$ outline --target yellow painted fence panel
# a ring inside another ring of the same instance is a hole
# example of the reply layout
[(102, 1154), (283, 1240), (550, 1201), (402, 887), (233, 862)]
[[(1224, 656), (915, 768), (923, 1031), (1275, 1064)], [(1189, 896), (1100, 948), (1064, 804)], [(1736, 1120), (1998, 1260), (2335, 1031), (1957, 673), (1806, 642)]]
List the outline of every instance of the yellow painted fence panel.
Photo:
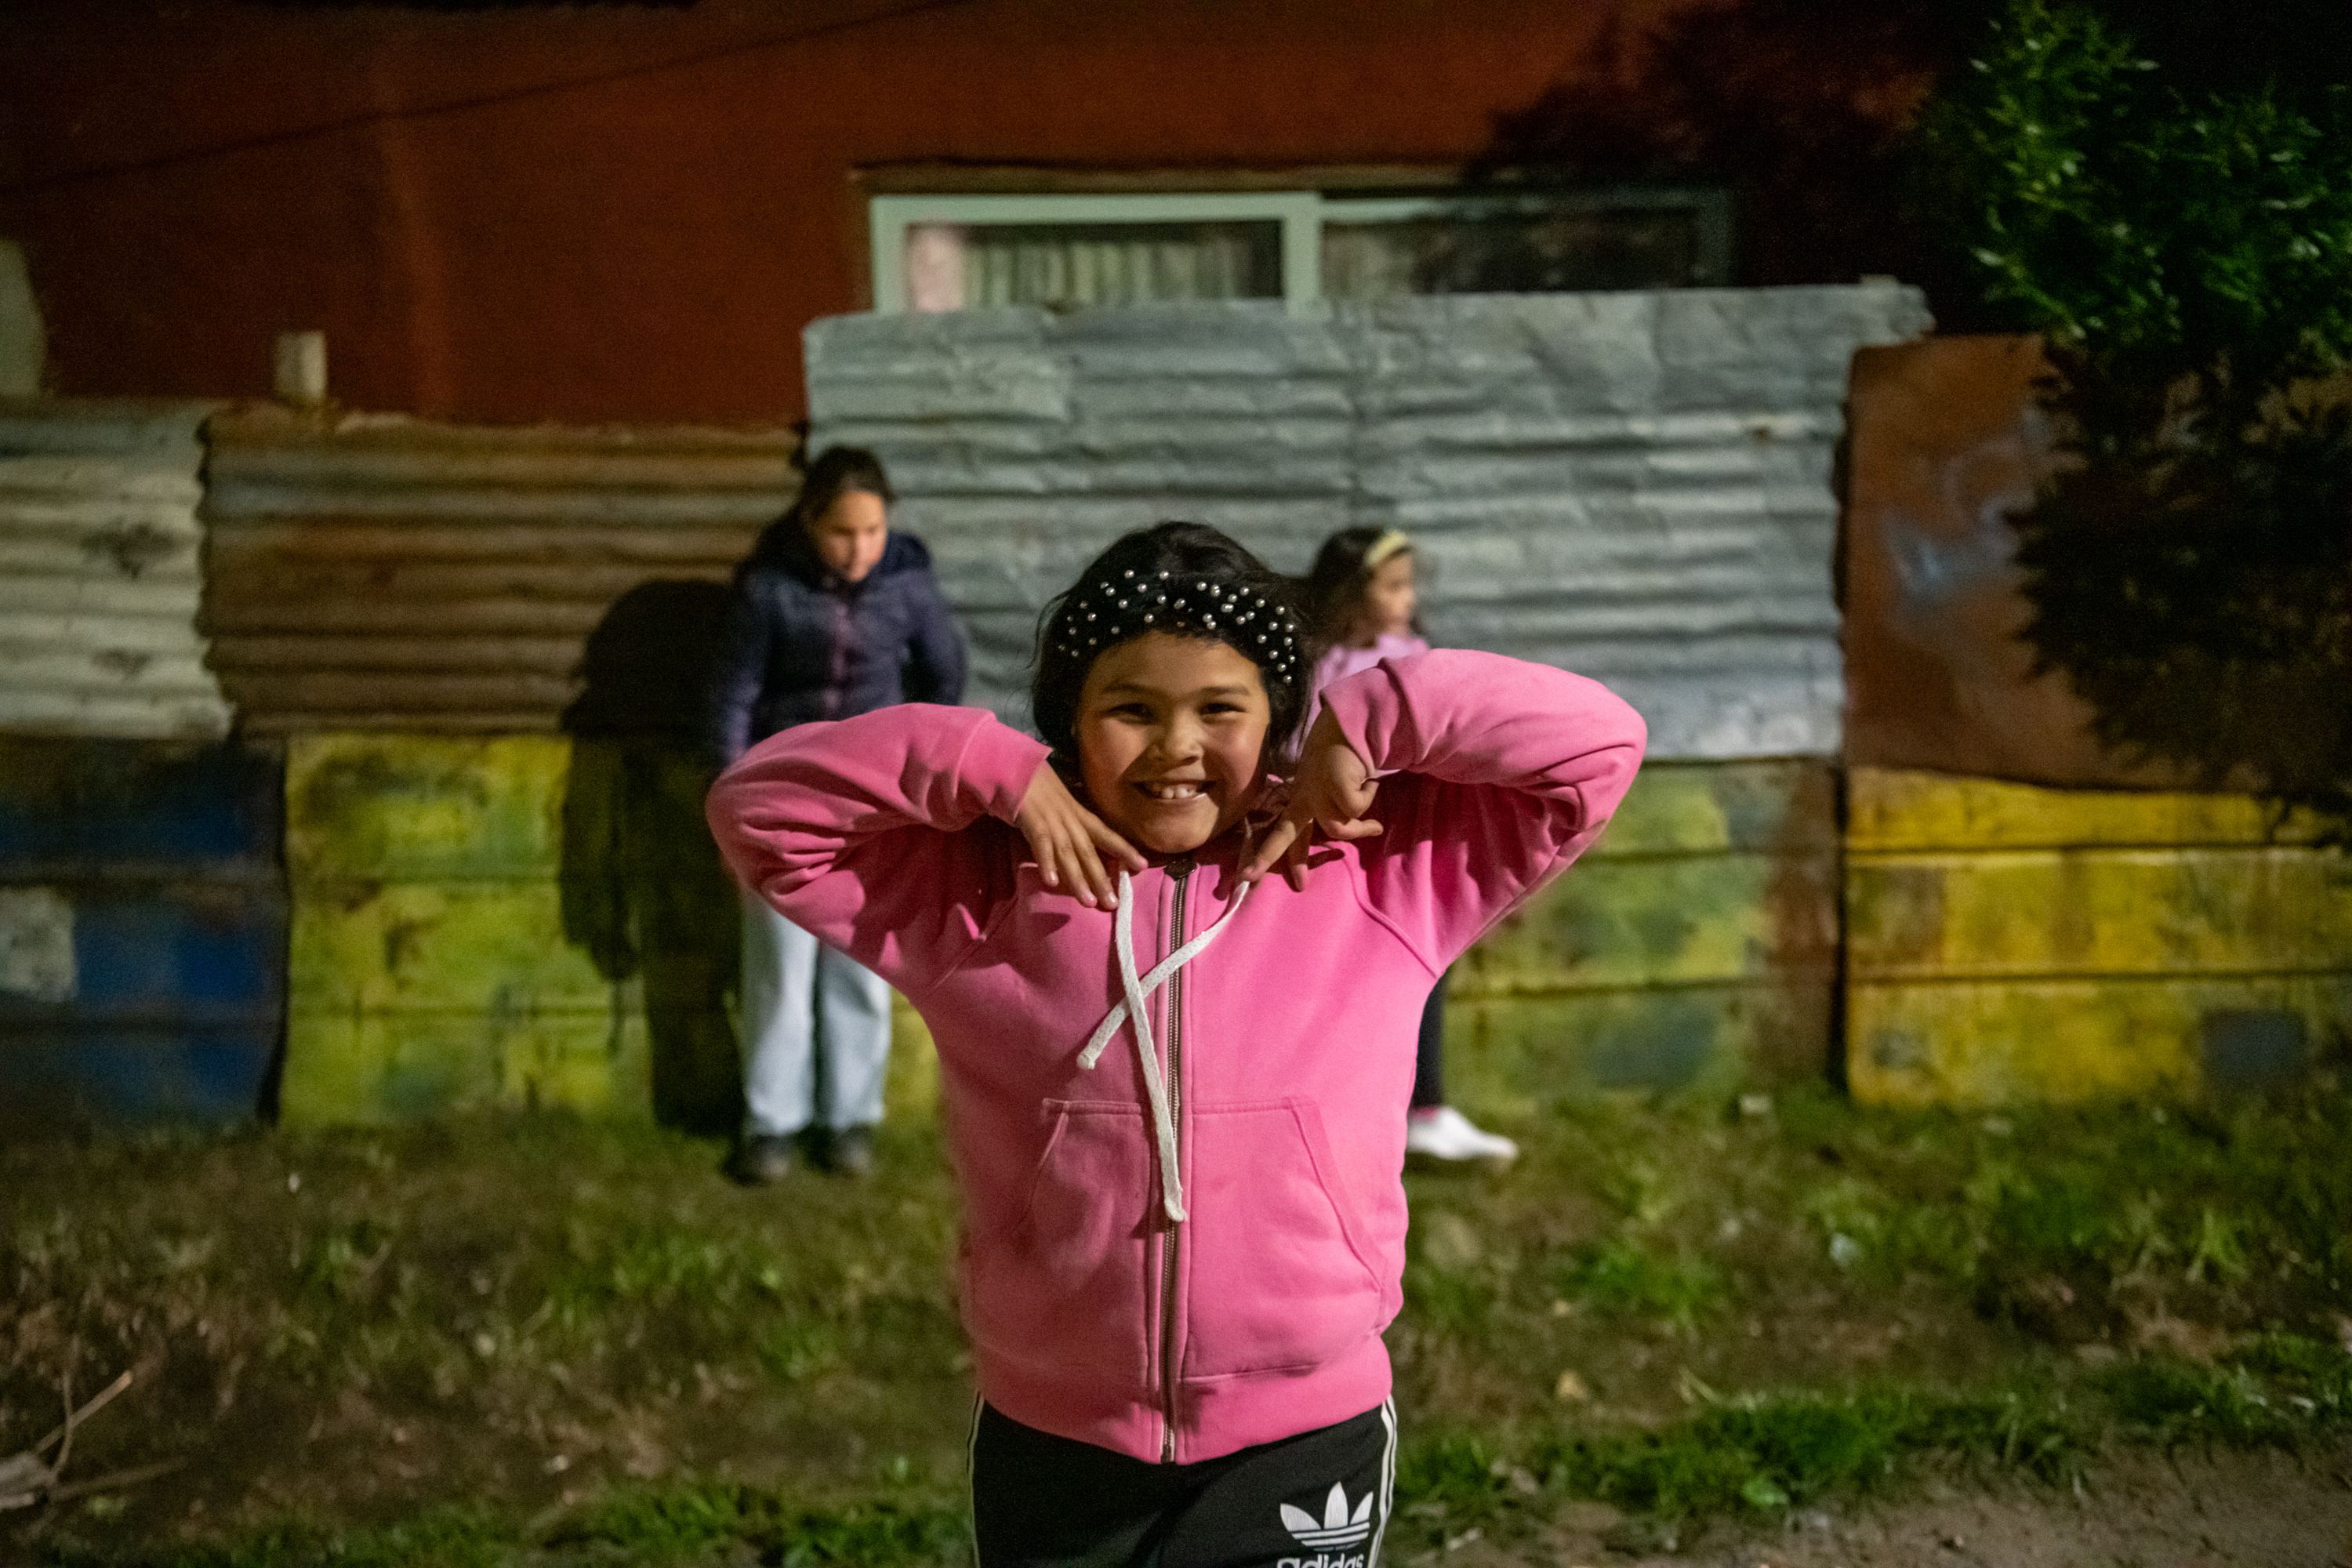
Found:
[[(734, 896), (700, 822), (700, 770), (674, 742), (526, 736), (496, 738), (357, 732), (297, 736), (289, 745), (287, 816), (292, 931), (284, 1116), (298, 1124), (403, 1120), (480, 1105), (552, 1105), (724, 1129), (737, 1077), (731, 1006), (737, 938)], [(1499, 1110), (1579, 1087), (1697, 1088), (1750, 1076), (1817, 1073), (1825, 1062), (1836, 931), (1836, 842), (1829, 768), (1811, 761), (1653, 766), (1587, 861), (1491, 934), (1455, 971), (1449, 1070), (1468, 1102)], [(919, 1114), (937, 1093), (920, 1020), (901, 1005), (892, 1102)]]
[(331, 732), (299, 736), (289, 742), (287, 853), (289, 874), (298, 881), (325, 882), (371, 878), (391, 881), (499, 881), (554, 875), (563, 859), (564, 806), (572, 747), (564, 737), (535, 735), (478, 740), (438, 736)]
[(2245, 795), (2043, 787), (1924, 772), (1856, 766), (1851, 770), (1847, 845), (1853, 852), (1870, 854), (1940, 848), (1970, 850), (2156, 847), (2168, 849), (2209, 845), (2309, 844), (2315, 836), (2315, 825), (2297, 817), (2275, 824), (2263, 804)]
[[(737, 898), (702, 823), (703, 769), (683, 742), (664, 737), (466, 736), (338, 731), (296, 737), (289, 743), (287, 829), (291, 908), (289, 1033), (281, 1105), (287, 1121), (309, 1125), (410, 1120), (486, 1107), (559, 1107), (725, 1133), (740, 1111), (732, 1005), (740, 942)], [(890, 1083), (893, 1108), (925, 1115), (936, 1099), (936, 1071), (919, 1019), (900, 1005)]]
[(281, 1099), (283, 1118), (297, 1125), (401, 1120), (496, 1105), (565, 1107), (601, 1115), (645, 1116), (650, 1110), (647, 1023), (636, 976), (606, 973), (590, 944), (571, 939), (562, 883), (572, 744), (562, 737), (460, 738), (335, 733), (297, 737), (289, 745), (287, 832), (291, 901), (288, 1051)]
[(2291, 1078), (2323, 1041), (2352, 1026), (2352, 858), (2315, 845), (2309, 823), (2273, 821), (2257, 802), (2232, 796), (2045, 789), (1992, 781), (1863, 768), (1852, 771), (1845, 880), (1848, 1082), (1864, 1102), (1986, 1105), (2021, 1100), (2074, 1100), (2121, 1094), (2175, 1097)]

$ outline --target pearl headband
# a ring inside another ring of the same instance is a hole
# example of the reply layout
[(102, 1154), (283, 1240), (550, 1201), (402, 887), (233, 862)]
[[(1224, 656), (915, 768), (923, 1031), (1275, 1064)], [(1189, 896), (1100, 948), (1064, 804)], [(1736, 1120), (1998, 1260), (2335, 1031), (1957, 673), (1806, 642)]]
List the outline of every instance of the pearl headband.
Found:
[(1286, 607), (1253, 589), (1165, 571), (1140, 576), (1130, 567), (1117, 578), (1105, 578), (1073, 592), (1060, 608), (1049, 639), (1065, 656), (1083, 661), (1103, 649), (1152, 631), (1206, 637), (1227, 643), (1255, 661), (1271, 679), (1296, 679), (1299, 656), (1299, 630)]

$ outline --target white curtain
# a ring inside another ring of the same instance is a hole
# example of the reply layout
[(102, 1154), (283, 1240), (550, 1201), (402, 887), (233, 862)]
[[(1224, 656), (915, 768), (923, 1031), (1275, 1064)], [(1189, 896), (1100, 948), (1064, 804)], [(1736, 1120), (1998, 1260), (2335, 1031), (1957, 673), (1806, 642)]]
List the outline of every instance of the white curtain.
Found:
[(909, 226), (907, 243), (907, 272), (911, 309), (932, 310), (1026, 305), (1073, 307), (1280, 296), (1281, 289), (1280, 225), (1272, 221), (1064, 226)]

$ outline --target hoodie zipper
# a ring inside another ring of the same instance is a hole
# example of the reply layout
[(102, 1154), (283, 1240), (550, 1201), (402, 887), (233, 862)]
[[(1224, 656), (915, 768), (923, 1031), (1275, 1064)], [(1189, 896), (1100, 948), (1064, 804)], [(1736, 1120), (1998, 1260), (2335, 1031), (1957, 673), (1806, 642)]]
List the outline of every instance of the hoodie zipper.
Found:
[[(1162, 1463), (1176, 1462), (1178, 1417), (1175, 1360), (1179, 1231), (1176, 1223), (1163, 1218), (1161, 1249), (1162, 1287), (1160, 1355), (1163, 1414)], [(1178, 1130), (1180, 1149), (1182, 1110), (1181, 1067), (1183, 970), (1169, 977), (1164, 1033), (1167, 1058), (1164, 1076), (1171, 1115)], [(1172, 952), (1183, 945), (1191, 861), (1185, 860), (1168, 868), (1173, 889), (1167, 952)]]
[(823, 713), (827, 720), (839, 718), (846, 698), (846, 683), (853, 634), (854, 611), (849, 597), (855, 587), (846, 587), (841, 592), (828, 595), (832, 600), (827, 674), (822, 695)]

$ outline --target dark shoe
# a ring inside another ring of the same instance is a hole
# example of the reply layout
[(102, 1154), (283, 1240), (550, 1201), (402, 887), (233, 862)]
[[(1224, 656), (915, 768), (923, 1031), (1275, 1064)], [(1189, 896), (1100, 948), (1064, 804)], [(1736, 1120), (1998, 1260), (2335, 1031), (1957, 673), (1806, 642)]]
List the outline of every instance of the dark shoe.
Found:
[(836, 1130), (832, 1132), (827, 1152), (827, 1166), (835, 1173), (860, 1179), (871, 1176), (877, 1165), (872, 1129), (859, 1126)]
[(728, 1173), (734, 1180), (747, 1185), (771, 1184), (784, 1180), (797, 1168), (800, 1159), (796, 1138), (789, 1136), (758, 1135), (741, 1139), (729, 1163)]

